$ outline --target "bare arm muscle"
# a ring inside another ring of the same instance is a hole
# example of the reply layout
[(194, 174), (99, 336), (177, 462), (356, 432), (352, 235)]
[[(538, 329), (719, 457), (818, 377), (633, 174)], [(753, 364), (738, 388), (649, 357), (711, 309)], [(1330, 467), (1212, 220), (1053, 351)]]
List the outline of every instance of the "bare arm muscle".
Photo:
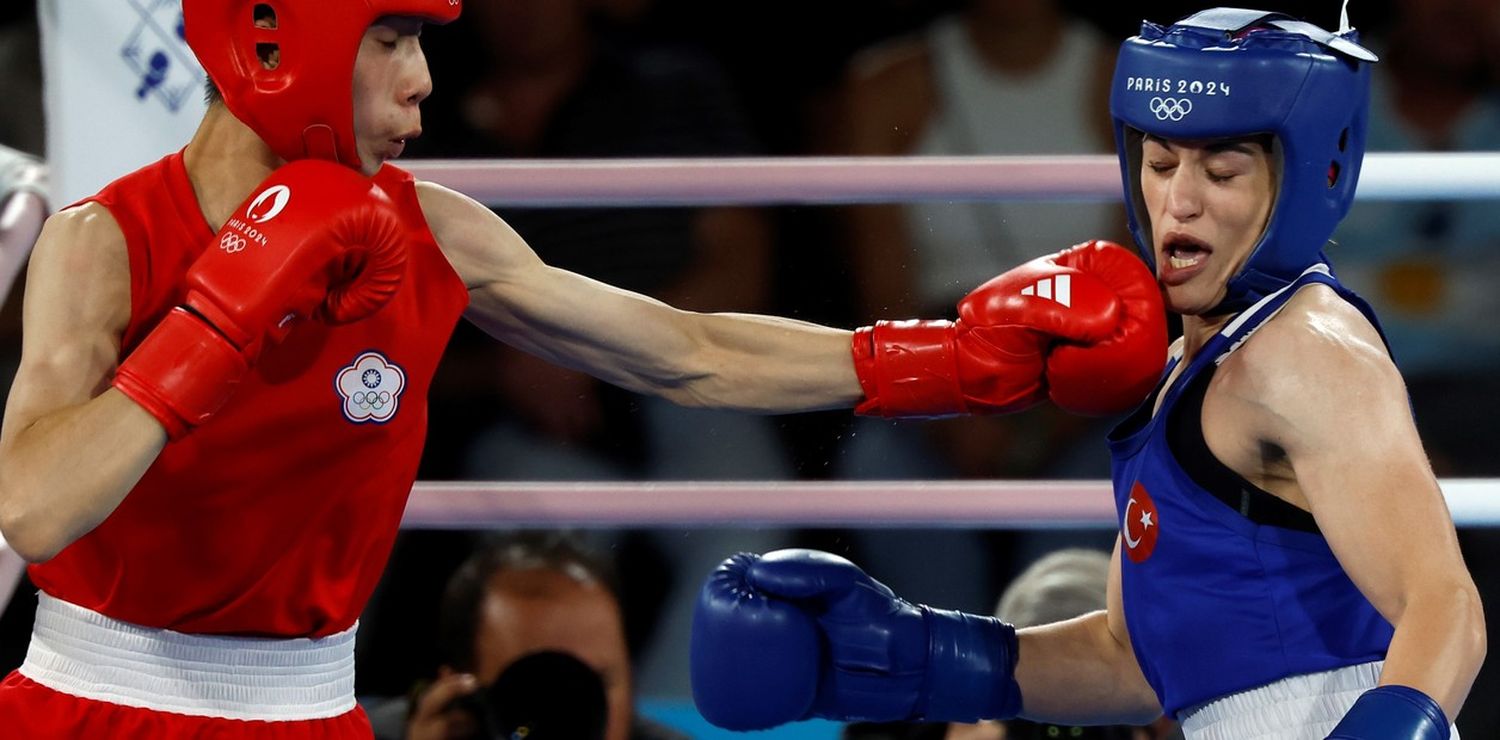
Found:
[(1120, 550), (1118, 539), (1111, 560), (1107, 589), (1107, 609), (1054, 624), (1019, 630), (1020, 645), (1017, 678), (1022, 690), (1024, 716), (1043, 721), (1084, 724), (1126, 723), (1145, 724), (1161, 715), (1161, 709), (1134, 656), (1125, 625), (1120, 587)]
[(675, 309), (662, 302), (543, 264), (518, 235), (488, 209), (452, 191), (425, 184), (419, 188), (424, 210), (444, 251), (471, 291), (470, 320), (497, 338), (560, 365), (581, 370), (628, 389), (657, 394), (682, 404), (768, 412), (782, 412), (849, 406), (861, 397), (849, 353), (850, 333), (789, 319), (741, 314), (704, 314)]
[(0, 522), (7, 540), (28, 560), (43, 561), (102, 522), (136, 483), (163, 447), (166, 438), (158, 423), (139, 406), (108, 386), (119, 358), (120, 339), (130, 315), (129, 268), (123, 237), (107, 212), (98, 205), (84, 205), (50, 218), (32, 254), (26, 289), (22, 356), (0, 431)]

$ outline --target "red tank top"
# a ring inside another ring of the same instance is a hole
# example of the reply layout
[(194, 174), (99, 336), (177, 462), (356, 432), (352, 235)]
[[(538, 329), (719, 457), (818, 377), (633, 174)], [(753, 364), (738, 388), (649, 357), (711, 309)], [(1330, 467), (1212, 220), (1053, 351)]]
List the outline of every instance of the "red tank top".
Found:
[[(428, 385), (456, 321), (467, 304), (467, 291), (428, 231), (410, 174), (387, 165), (375, 177), (398, 204), (410, 228), (406, 276), (393, 300), (370, 318), (335, 328), (312, 320), (295, 328), (285, 342), (267, 350), (220, 414), (178, 442), (169, 443), (135, 488), (103, 523), (45, 563), (30, 567), (31, 579), (47, 594), (127, 622), (191, 633), (297, 637), (330, 635), (352, 626), (372, 592), (389, 555), (416, 471), (426, 431)], [(125, 235), (131, 271), (131, 319), (123, 338), (122, 358), (184, 297), (184, 272), (212, 239), (178, 152), (114, 182), (91, 199), (109, 209)]]

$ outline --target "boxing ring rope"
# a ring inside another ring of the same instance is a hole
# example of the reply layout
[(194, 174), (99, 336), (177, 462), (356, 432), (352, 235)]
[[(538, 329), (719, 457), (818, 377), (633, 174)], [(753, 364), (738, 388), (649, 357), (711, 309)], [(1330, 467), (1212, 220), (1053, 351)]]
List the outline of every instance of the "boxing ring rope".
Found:
[[(1114, 155), (1061, 155), (1051, 156), (929, 157), (812, 157), (790, 158), (595, 160), (416, 160), (401, 164), (418, 177), (451, 187), (490, 205), (529, 206), (587, 206), (833, 204), (967, 200), (1054, 201), (1107, 201), (1121, 198), (1119, 166)], [(1500, 199), (1500, 152), (1451, 152), (1447, 153), (1370, 153), (1365, 158), (1356, 195), (1361, 200)]]
[(21, 191), (11, 195), (0, 204), (0, 303), (4, 302), (15, 279), (25, 264), (37, 237), (48, 214), (48, 207), (45, 199), (36, 193)]
[(26, 262), (35, 241), (49, 212), (47, 197), (48, 168), (31, 156), (5, 146), (0, 146), (0, 304), (4, 303), (16, 277)]
[[(972, 482), (898, 481), (829, 482), (513, 483), (416, 483), (401, 526), (410, 529), (451, 529), (577, 527), (936, 527), (1022, 529), (1071, 528), (1114, 528), (1118, 525), (1109, 481), (1002, 481)], [(1457, 525), (1467, 527), (1500, 527), (1500, 479), (1443, 479), (1440, 484)]]

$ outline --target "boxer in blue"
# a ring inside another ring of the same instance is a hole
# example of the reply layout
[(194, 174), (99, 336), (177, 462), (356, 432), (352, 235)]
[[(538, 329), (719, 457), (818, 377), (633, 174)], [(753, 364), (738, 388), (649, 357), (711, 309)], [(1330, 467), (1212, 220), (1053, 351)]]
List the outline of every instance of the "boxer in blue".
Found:
[(1402, 382), (1370, 307), (1336, 280), (1322, 249), (1351, 204), (1362, 157), (1371, 55), (1350, 31), (1335, 34), (1279, 14), (1226, 8), (1201, 12), (1167, 28), (1149, 23), (1121, 48), (1111, 103), (1132, 230), (1145, 260), (1154, 267), (1168, 309), (1182, 315), (1184, 331), (1156, 392), (1112, 433), (1113, 481), (1120, 523), (1106, 611), (1020, 632), (994, 619), (909, 604), (842, 558), (809, 550), (734, 556), (711, 576), (700, 600), (692, 642), (693, 693), (704, 716), (727, 728), (754, 729), (812, 716), (838, 719), (964, 721), (1014, 717), (1076, 724), (1148, 721), (1164, 711), (1180, 720), (1187, 738), (1446, 739), (1487, 651), (1482, 607), (1457, 545), (1454, 527), (1417, 435)]

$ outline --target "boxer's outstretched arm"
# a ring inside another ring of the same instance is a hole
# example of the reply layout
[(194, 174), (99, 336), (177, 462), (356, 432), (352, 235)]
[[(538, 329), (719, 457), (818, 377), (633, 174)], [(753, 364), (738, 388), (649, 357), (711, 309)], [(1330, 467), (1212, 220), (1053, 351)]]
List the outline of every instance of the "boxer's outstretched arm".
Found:
[(1019, 630), (1019, 658), (1016, 675), (1023, 699), (1022, 716), (1036, 720), (1067, 724), (1148, 724), (1162, 713), (1155, 694), (1146, 681), (1133, 654), (1124, 620), (1120, 584), (1120, 550), (1117, 538), (1107, 581), (1107, 609), (1057, 623)]
[(100, 205), (88, 204), (60, 213), (48, 220), (31, 256), (24, 307), (22, 357), (9, 397), (0, 434), (0, 529), (14, 550), (31, 562), (44, 561), (103, 521), (120, 503), (164, 447), (166, 436), (154, 417), (108, 384), (116, 368), (122, 335), (130, 316), (130, 274), (124, 238), (112, 217)]
[[(783, 412), (852, 406), (863, 397), (850, 354), (851, 333), (789, 319), (741, 314), (702, 314), (675, 309), (662, 302), (543, 264), (518, 235), (488, 209), (466, 197), (432, 184), (421, 184), (418, 190), (425, 214), (440, 245), (470, 291), (469, 319), (497, 338), (557, 364), (581, 370), (628, 389), (660, 395), (683, 405), (723, 407), (762, 412)], [(617, 248), (602, 242), (599, 249)]]
[[(960, 302), (958, 321), (884, 321), (854, 334), (782, 318), (689, 312), (561, 270), (547, 267), (504, 222), (468, 197), (425, 183), (418, 192), (435, 237), (471, 292), (470, 319), (496, 337), (557, 364), (585, 371), (625, 388), (659, 395), (681, 404), (767, 412), (788, 412), (855, 405), (860, 413), (892, 417), (924, 417), (971, 413), (1010, 413), (1046, 400), (1048, 395), (1062, 407), (1083, 413), (1114, 413), (1138, 403), (1159, 377), (1167, 334), (1155, 279), (1136, 257), (1118, 245), (1091, 241), (1024, 264), (980, 285)], [(1030, 293), (1040, 283), (1046, 293), (1055, 280), (1064, 299), (1056, 300)], [(1049, 354), (1059, 340), (1075, 345)]]

